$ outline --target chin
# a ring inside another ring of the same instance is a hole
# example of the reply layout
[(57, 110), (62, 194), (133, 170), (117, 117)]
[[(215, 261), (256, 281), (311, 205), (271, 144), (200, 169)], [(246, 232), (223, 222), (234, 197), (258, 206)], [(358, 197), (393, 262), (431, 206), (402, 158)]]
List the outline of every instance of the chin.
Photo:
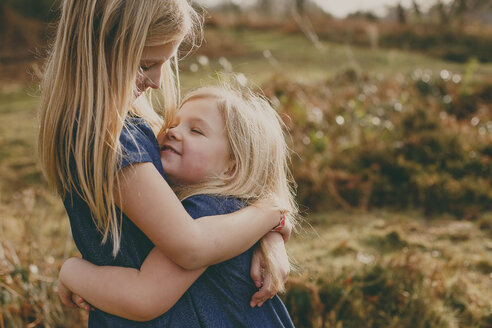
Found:
[(166, 175), (167, 181), (170, 186), (179, 186), (186, 185), (189, 184), (178, 176), (171, 173), (166, 172), (165, 168), (164, 167), (164, 171)]

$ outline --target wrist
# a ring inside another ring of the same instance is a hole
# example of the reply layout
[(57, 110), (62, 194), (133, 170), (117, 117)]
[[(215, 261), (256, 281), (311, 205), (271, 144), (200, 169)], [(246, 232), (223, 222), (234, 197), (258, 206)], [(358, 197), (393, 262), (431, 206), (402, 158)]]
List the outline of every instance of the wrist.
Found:
[(269, 231), (264, 237), (264, 238), (269, 244), (273, 244), (278, 242), (283, 244), (284, 242), (283, 238), (281, 233), (276, 231)]
[(274, 232), (281, 232), (284, 227), (285, 227), (286, 223), (286, 216), (284, 211), (280, 211), (280, 215), (278, 223), (271, 231)]

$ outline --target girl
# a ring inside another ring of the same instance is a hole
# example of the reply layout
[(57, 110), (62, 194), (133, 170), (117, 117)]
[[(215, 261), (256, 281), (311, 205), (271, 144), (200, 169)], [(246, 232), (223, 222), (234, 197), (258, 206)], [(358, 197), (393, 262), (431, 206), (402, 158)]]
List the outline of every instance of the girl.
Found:
[[(74, 240), (84, 259), (94, 264), (139, 268), (154, 245), (174, 263), (186, 269), (194, 269), (229, 259), (243, 252), (279, 223), (281, 216), (279, 208), (273, 206), (251, 206), (229, 215), (213, 216), (194, 221), (185, 210), (165, 180), (158, 146), (154, 133), (162, 124), (162, 120), (142, 94), (149, 88), (163, 88), (166, 116), (173, 116), (177, 94), (170, 62), (176, 63), (176, 50), (183, 40), (192, 37), (198, 26), (199, 18), (187, 1), (179, 0), (64, 0), (55, 40), (46, 68), (42, 87), (43, 95), (40, 112), (39, 149), (40, 161), (48, 181), (58, 192), (62, 198), (69, 217)], [(89, 326), (132, 326), (132, 322), (95, 310), (89, 315)], [(166, 279), (181, 284), (190, 284), (196, 277), (185, 271), (175, 275), (171, 269)], [(274, 289), (267, 289), (256, 302), (274, 294)], [(290, 232), (289, 228), (281, 230), (286, 240)], [(157, 320), (147, 327), (159, 326)]]
[[(183, 102), (172, 124), (168, 127), (162, 142), (161, 160), (169, 181), (191, 216), (213, 215), (231, 212), (254, 202), (276, 199), (293, 217), (297, 213), (292, 191), (287, 163), (288, 152), (278, 115), (266, 100), (251, 93), (216, 87), (205, 87), (190, 93)], [(195, 270), (197, 280), (187, 291), (172, 289), (179, 295), (185, 293), (166, 314), (166, 327), (292, 327), (292, 323), (278, 295), (266, 301), (261, 308), (251, 308), (248, 303), (250, 297), (257, 290), (249, 275), (253, 247), (242, 254), (228, 261), (211, 266), (198, 278), (204, 270)], [(111, 313), (135, 320), (146, 320), (168, 310), (168, 305), (162, 295), (169, 292), (170, 284), (160, 278), (167, 265), (161, 265), (162, 259), (151, 252), (140, 270), (112, 267), (98, 267), (78, 258), (69, 259), (63, 266), (60, 275), (60, 282), (95, 306)], [(275, 282), (283, 287), (283, 279), (274, 258), (269, 257), (272, 238), (282, 238), (275, 233), (262, 239), (262, 250)]]

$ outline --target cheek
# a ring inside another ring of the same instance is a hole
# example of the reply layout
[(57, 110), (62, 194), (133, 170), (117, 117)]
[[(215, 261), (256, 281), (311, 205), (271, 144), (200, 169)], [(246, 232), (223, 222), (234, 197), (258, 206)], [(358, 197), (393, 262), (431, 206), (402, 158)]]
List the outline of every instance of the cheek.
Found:
[(212, 152), (208, 152), (204, 147), (205, 151), (202, 149), (194, 151), (193, 155), (185, 159), (183, 163), (186, 167), (190, 175), (194, 175), (209, 176), (211, 172), (217, 164), (217, 160), (213, 156)]

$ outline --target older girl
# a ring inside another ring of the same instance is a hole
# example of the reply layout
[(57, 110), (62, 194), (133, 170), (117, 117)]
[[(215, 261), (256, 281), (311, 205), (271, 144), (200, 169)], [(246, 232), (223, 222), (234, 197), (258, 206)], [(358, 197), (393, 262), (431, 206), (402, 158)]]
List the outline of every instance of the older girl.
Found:
[[(176, 63), (176, 50), (183, 40), (189, 38), (197, 28), (198, 17), (187, 1), (179, 0), (64, 0), (55, 41), (47, 64), (43, 85), (43, 96), (40, 113), (39, 152), (41, 163), (48, 181), (61, 195), (70, 220), (74, 241), (85, 259), (95, 264), (139, 268), (154, 245), (173, 262), (186, 269), (193, 269), (228, 259), (243, 252), (280, 222), (280, 209), (250, 206), (233, 214), (193, 220), (164, 179), (159, 150), (154, 132), (162, 126), (162, 120), (142, 94), (149, 88), (164, 88), (165, 116), (174, 114), (177, 95), (170, 62)], [(89, 326), (133, 326), (127, 320), (109, 315), (101, 311), (93, 311), (89, 318)], [(170, 273), (168, 279), (173, 280), (176, 276)], [(186, 275), (178, 275), (179, 279), (186, 279)], [(148, 327), (160, 325), (152, 322)], [(288, 236), (289, 229), (282, 231)]]
[[(195, 217), (233, 212), (249, 203), (276, 199), (294, 218), (297, 213), (292, 191), (287, 163), (288, 152), (278, 115), (265, 99), (246, 91), (241, 92), (219, 87), (205, 87), (190, 93), (184, 101), (163, 139), (161, 160), (169, 181), (191, 215)], [(165, 272), (170, 268), (156, 250), (144, 261), (141, 270), (94, 266), (85, 261), (74, 258), (67, 261), (61, 269), (60, 279), (63, 284), (95, 306), (111, 313), (135, 320), (150, 319), (166, 311), (167, 327), (293, 327), (290, 318), (278, 296), (266, 301), (261, 307), (253, 308), (249, 307), (249, 298), (256, 292), (256, 288), (249, 276), (253, 247), (242, 254), (228, 261), (211, 266), (198, 278), (204, 270), (195, 270), (197, 281), (185, 292), (185, 288), (179, 289), (165, 279)], [(279, 289), (283, 289), (283, 277), (276, 259), (269, 256), (276, 245), (270, 242), (281, 235), (274, 233), (262, 239), (262, 249), (274, 281)], [(185, 293), (169, 311), (169, 290), (179, 295)]]

